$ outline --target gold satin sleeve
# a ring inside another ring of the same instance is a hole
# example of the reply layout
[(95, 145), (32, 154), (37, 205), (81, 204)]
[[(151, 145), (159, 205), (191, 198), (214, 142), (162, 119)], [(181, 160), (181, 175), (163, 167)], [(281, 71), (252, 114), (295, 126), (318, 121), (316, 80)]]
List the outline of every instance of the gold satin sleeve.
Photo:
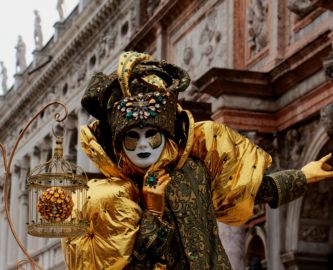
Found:
[(254, 201), (263, 177), (265, 169), (270, 166), (272, 161), (271, 156), (249, 140), (232, 129), (220, 124), (210, 121), (196, 123), (194, 130), (194, 135), (191, 155), (199, 158), (204, 161), (210, 175), (211, 183), (212, 201), (218, 220), (230, 225), (239, 225), (243, 224), (252, 216), (253, 212)]
[(137, 232), (139, 228), (139, 224), (142, 212), (140, 208), (131, 198), (132, 189), (131, 185), (128, 181), (115, 178), (101, 180), (93, 180), (89, 181), (88, 200), (86, 207), (86, 216), (89, 226), (85, 234), (81, 236), (72, 238), (66, 238), (62, 240), (62, 246), (67, 267), (70, 270), (92, 270), (96, 269), (114, 270), (123, 269), (129, 262), (133, 249)]

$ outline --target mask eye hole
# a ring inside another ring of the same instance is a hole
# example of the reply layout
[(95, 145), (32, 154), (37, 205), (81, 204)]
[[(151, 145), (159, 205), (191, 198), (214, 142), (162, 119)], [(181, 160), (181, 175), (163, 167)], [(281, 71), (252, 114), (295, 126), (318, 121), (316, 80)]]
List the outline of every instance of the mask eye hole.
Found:
[(138, 133), (134, 131), (130, 131), (126, 133), (126, 136), (132, 139), (139, 139), (139, 137), (140, 137)]
[(146, 131), (145, 136), (147, 138), (153, 137), (154, 136), (158, 133), (160, 132), (156, 129), (148, 129), (150, 130)]

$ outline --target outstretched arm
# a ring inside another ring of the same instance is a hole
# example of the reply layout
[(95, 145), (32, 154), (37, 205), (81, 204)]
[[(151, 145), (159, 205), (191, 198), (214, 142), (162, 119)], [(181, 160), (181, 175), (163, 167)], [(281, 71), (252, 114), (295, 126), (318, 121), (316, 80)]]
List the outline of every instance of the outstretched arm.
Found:
[(268, 175), (265, 175), (255, 199), (255, 204), (268, 203), (272, 208), (276, 208), (282, 205), (298, 198), (306, 192), (308, 184), (314, 183), (333, 177), (332, 167), (326, 163), (331, 157), (332, 155), (330, 154), (317, 161), (313, 161), (304, 166), (301, 170), (288, 170), (276, 172)]

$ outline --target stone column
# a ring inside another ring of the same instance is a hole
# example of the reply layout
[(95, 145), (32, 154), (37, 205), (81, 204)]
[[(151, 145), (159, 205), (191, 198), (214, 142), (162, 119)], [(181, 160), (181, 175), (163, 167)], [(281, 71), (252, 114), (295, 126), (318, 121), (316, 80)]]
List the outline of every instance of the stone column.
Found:
[[(50, 159), (49, 155), (51, 151), (51, 156), (52, 154), (52, 137), (50, 136), (46, 136), (43, 140), (42, 144), (40, 146), (40, 164), (45, 163)], [(50, 240), (50, 238), (39, 238), (39, 246), (45, 246)]]
[[(19, 221), (20, 219), (18, 230), (18, 234), (24, 246), (27, 247), (27, 229), (28, 215), (28, 191), (26, 190), (21, 190), (20, 194), (18, 198), (19, 204)], [(23, 259), (25, 256), (21, 250), (20, 248), (19, 251), (18, 258)], [(23, 169), (25, 174), (25, 176), (27, 172), (27, 168)], [(25, 177), (21, 177), (21, 181), (25, 181)]]
[(166, 59), (167, 57), (167, 47), (166, 32), (165, 28), (163, 25), (159, 25), (159, 26), (156, 32), (156, 59)]
[(68, 117), (65, 123), (65, 128), (63, 146), (64, 154), (64, 158), (69, 161), (75, 163), (77, 158), (75, 153), (72, 151), (76, 152), (74, 151), (76, 150), (71, 147), (73, 143), (72, 140), (74, 134), (77, 130), (77, 122), (78, 122), (76, 114), (72, 113), (68, 116)]
[(267, 260), (268, 264), (267, 265), (267, 269), (272, 270), (283, 270), (285, 269), (281, 262), (280, 255), (282, 247), (281, 238), (282, 238), (281, 225), (281, 208), (277, 209), (272, 209), (267, 206), (266, 205), (267, 213)]
[[(14, 165), (13, 173), (12, 173), (10, 181), (11, 185), (10, 194), (9, 193), (10, 201), (10, 212), (13, 225), (16, 230), (22, 225), (19, 222), (19, 210), (17, 202), (17, 200), (19, 192), (19, 183), (20, 171), (20, 167), (16, 165)], [(7, 246), (10, 251), (7, 255), (8, 263), (9, 264), (13, 264), (16, 262), (18, 253), (18, 247), (16, 242), (11, 232), (8, 235), (8, 246)]]
[(3, 207), (0, 212), (1, 219), (0, 224), (1, 228), (0, 239), (0, 251), (1, 249), (0, 256), (0, 269), (5, 269), (5, 267), (7, 264), (7, 249), (8, 251), (7, 243), (8, 227), (7, 223), (7, 219), (5, 215), (5, 211)]
[(244, 257), (245, 235), (245, 231), (243, 227), (233, 227), (219, 222), (218, 225), (220, 239), (232, 266), (233, 269), (238, 270), (245, 270)]
[(77, 112), (78, 122), (77, 120), (78, 128), (78, 140), (77, 138), (78, 143), (77, 148), (77, 165), (78, 165), (83, 168), (83, 169), (88, 171), (88, 168), (90, 168), (90, 161), (86, 154), (83, 151), (81, 147), (80, 140), (80, 130), (81, 126), (89, 124), (88, 123), (89, 115), (87, 111), (82, 108), (79, 108)]
[[(40, 162), (40, 152), (39, 148), (35, 146), (31, 155), (30, 164), (30, 170), (33, 170)], [(32, 253), (38, 250), (38, 238), (31, 236), (28, 235), (27, 242), (27, 244), (28, 252)]]

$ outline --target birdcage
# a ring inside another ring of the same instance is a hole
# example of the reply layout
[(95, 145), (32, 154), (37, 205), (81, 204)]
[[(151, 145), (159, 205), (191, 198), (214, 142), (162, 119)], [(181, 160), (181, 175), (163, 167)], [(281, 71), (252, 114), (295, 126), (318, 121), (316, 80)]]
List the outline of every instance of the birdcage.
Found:
[(82, 168), (64, 159), (63, 154), (63, 138), (54, 134), (56, 138), (56, 144), (53, 156), (48, 162), (41, 164), (32, 170), (27, 179), (29, 195), (29, 209), (28, 232), (31, 235), (41, 237), (67, 237), (76, 236), (84, 233), (87, 227), (87, 223), (85, 217), (87, 194), (87, 176)]

